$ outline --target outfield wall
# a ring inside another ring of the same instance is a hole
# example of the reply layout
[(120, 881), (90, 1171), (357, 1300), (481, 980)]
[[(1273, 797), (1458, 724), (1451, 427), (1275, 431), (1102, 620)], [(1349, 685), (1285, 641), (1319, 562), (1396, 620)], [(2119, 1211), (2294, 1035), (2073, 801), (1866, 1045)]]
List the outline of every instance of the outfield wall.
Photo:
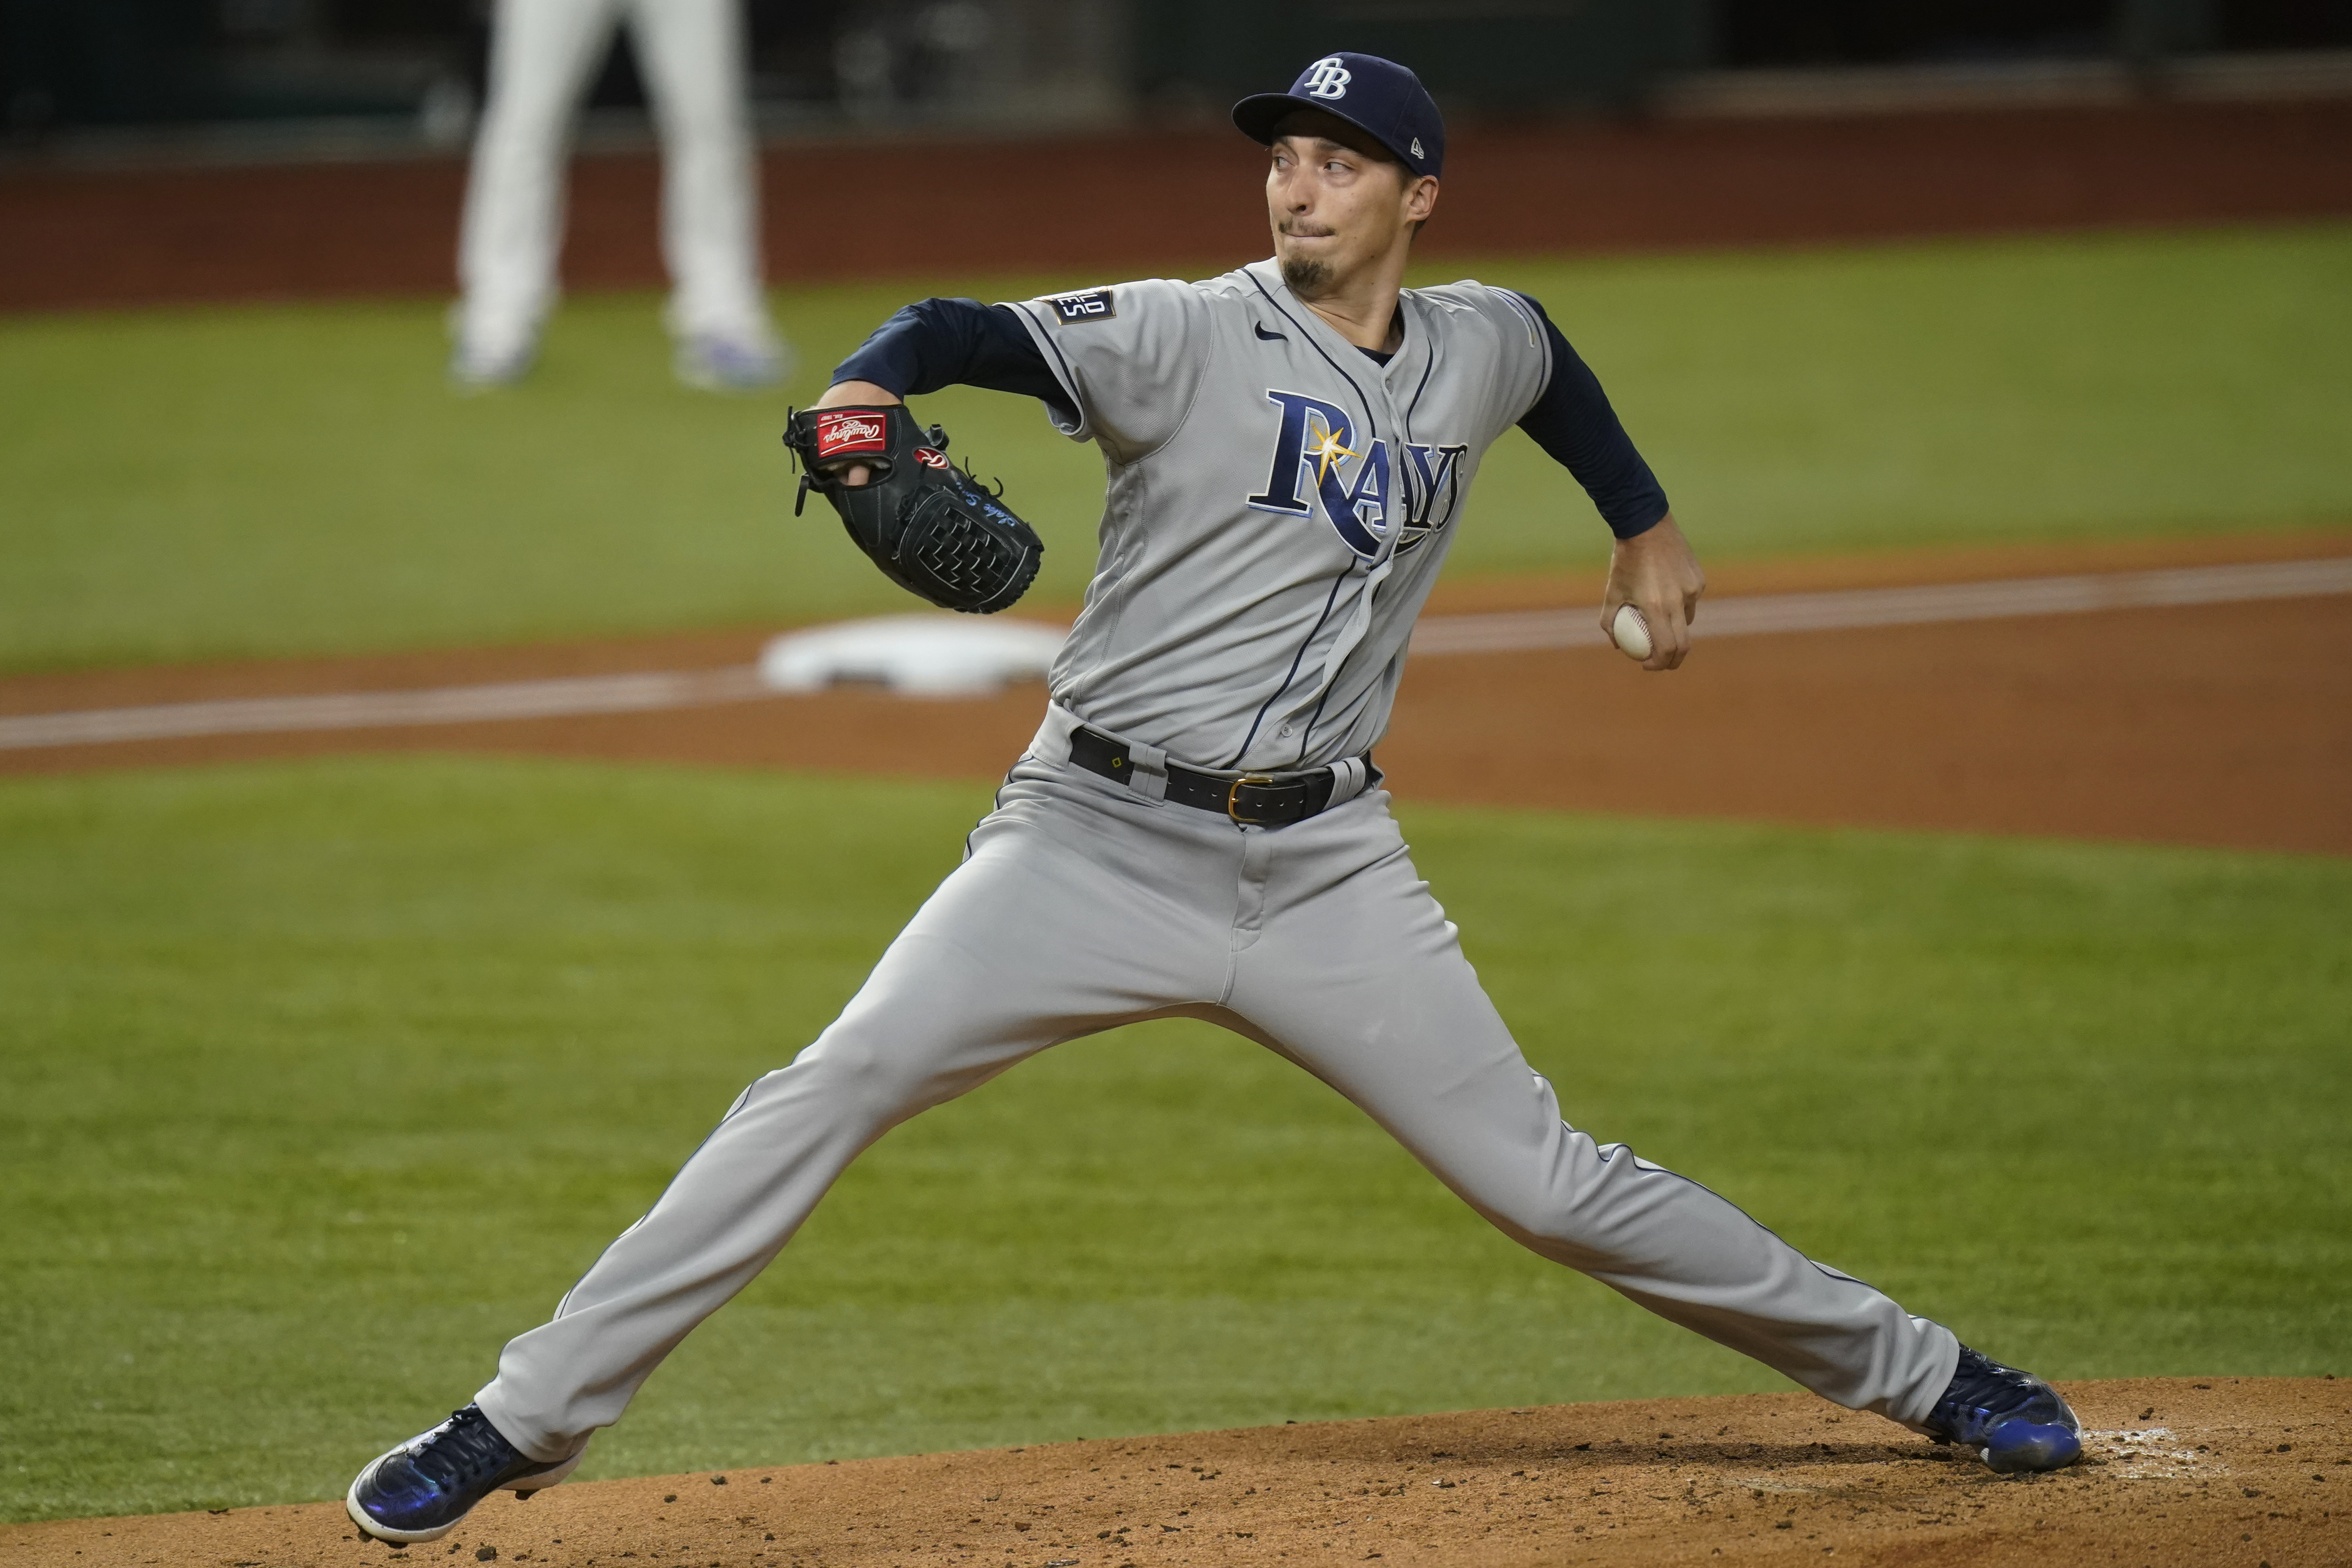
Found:
[[(1422, 243), (1429, 253), (1580, 252), (1817, 242), (2123, 226), (2174, 226), (2352, 214), (2352, 101), (2295, 104), (2172, 105), (1803, 121), (1487, 122), (1458, 129), (1443, 211)], [(1264, 248), (1263, 216), (1248, 191), (1260, 153), (1228, 130), (1199, 128), (1159, 132), (1069, 133), (1047, 139), (771, 145), (763, 158), (767, 256), (774, 280), (803, 281), (922, 271), (1064, 270), (1087, 275), (1223, 264)], [(451, 290), (463, 162), (447, 158), (328, 164), (100, 171), (18, 168), (0, 175), (0, 312), (160, 303), (437, 294)], [(576, 164), (565, 275), (572, 289), (640, 288), (661, 281), (655, 226), (657, 163), (651, 153), (587, 155)]]

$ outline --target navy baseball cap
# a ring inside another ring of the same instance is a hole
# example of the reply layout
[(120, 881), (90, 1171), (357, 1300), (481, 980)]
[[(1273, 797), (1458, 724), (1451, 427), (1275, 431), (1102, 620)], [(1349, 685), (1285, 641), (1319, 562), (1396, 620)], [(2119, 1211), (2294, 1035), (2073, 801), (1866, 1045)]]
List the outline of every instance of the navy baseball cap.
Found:
[(1235, 103), (1231, 115), (1240, 131), (1264, 145), (1272, 142), (1276, 123), (1284, 115), (1299, 109), (1321, 110), (1368, 132), (1416, 175), (1440, 175), (1444, 153), (1444, 124), (1433, 100), (1412, 70), (1381, 58), (1341, 51), (1325, 57), (1306, 67), (1286, 93), (1261, 93)]

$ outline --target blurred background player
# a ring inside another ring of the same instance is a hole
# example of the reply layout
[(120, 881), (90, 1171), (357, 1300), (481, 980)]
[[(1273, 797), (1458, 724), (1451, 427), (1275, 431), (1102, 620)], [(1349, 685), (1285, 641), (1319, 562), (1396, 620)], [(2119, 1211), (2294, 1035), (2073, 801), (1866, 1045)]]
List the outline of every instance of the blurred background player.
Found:
[(474, 151), (460, 243), (461, 286), (450, 376), (462, 386), (485, 387), (518, 381), (534, 363), (541, 328), (557, 295), (556, 261), (562, 240), (564, 174), (570, 133), (584, 89), (625, 15), (663, 149), (662, 249), (674, 289), (666, 311), (679, 380), (706, 389), (749, 389), (775, 384), (790, 372), (789, 352), (769, 322), (761, 285), (754, 155), (749, 120), (743, 17), (739, 0), (498, 0), (494, 14), (487, 107)]

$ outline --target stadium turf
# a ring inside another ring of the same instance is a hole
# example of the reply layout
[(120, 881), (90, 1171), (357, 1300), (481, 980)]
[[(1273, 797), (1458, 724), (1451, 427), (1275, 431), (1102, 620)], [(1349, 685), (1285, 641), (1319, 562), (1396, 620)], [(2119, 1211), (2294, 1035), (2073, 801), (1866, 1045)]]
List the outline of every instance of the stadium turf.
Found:
[[(362, 1460), (467, 1397), (507, 1335), (539, 1320), (610, 1236), (637, 1215), (742, 1085), (811, 1038), (957, 852), (983, 788), (415, 757), (0, 782), (0, 1518), (20, 1519), (332, 1496)], [(1405, 825), (1492, 991), (1579, 1123), (1719, 1188), (1816, 1255), (1876, 1281), (1994, 1352), (2057, 1376), (2352, 1372), (2352, 1188), (2340, 1118), (2352, 1087), (2352, 864), (2198, 851), (1612, 820), (1407, 806)], [(1469, 1214), (1343, 1102), (1271, 1055), (1202, 1027), (1164, 1024), (1064, 1047), (893, 1133), (855, 1168), (780, 1263), (677, 1355), (589, 1461), (603, 1475), (1365, 1414), (1776, 1386), (1776, 1379), (1514, 1247)]]
[[(779, 296), (779, 314), (805, 351), (798, 382), (768, 396), (716, 400), (670, 384), (653, 300), (640, 296), (575, 299), (556, 318), (540, 374), (520, 390), (462, 400), (442, 383), (442, 307), (434, 301), (60, 316), (0, 321), (0, 670), (461, 645), (809, 619), (905, 606), (818, 510), (795, 521), (779, 432), (785, 408), (899, 301), (935, 290), (1004, 297), (1097, 279), (964, 278), (800, 289)], [(1600, 373), (1703, 551), (1712, 558), (2015, 540), (2352, 523), (2352, 469), (2342, 431), (2352, 396), (2352, 226), (2336, 225), (1641, 259), (1432, 262), (1423, 281), (1474, 274), (1536, 293)], [(1050, 546), (1038, 599), (1073, 604), (1091, 564), (1099, 462), (1052, 433), (1033, 403), (959, 389), (921, 404), (1039, 525)], [(1451, 565), (1465, 574), (1553, 569), (1599, 561), (1606, 538), (1580, 494), (1522, 437), (1496, 448)]]

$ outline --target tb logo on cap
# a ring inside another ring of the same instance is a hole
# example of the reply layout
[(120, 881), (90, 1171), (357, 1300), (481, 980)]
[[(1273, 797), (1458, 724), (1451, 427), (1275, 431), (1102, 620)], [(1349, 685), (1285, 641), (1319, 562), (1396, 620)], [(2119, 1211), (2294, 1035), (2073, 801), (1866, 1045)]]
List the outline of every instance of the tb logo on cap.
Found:
[(1351, 75), (1338, 56), (1324, 58), (1310, 67), (1305, 79), (1305, 90), (1310, 96), (1328, 100), (1337, 100), (1345, 96)]

